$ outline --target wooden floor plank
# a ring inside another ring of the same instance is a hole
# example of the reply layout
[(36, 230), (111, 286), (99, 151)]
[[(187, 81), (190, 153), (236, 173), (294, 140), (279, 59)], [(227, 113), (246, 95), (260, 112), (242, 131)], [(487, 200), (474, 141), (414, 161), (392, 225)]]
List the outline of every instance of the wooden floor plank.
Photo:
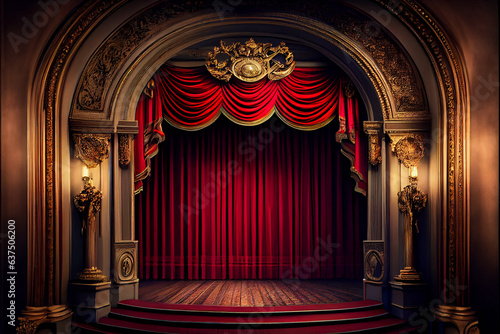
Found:
[(182, 304), (192, 304), (194, 300), (200, 296), (205, 290), (209, 285), (211, 283), (208, 281), (198, 281), (202, 283), (196, 288), (197, 289), (192, 290), (191, 294), (187, 295), (180, 300)]
[(238, 280), (233, 283), (235, 285), (234, 289), (233, 296), (231, 304), (235, 306), (241, 306), (241, 289), (242, 281), (240, 280)]
[(272, 301), (272, 305), (270, 306), (283, 306), (285, 305), (283, 301), (278, 294), (275, 288), (271, 285), (270, 281), (266, 280), (260, 283), (265, 289), (266, 290), (268, 295)]
[(224, 285), (224, 281), (214, 281), (214, 287), (212, 291), (207, 297), (204, 301), (203, 305), (215, 305), (214, 303), (220, 291)]
[(192, 302), (192, 304), (203, 305), (205, 301), (208, 297), (214, 290), (217, 285), (218, 285), (217, 281), (213, 280), (209, 281), (207, 281), (207, 286), (205, 290), (199, 294), (197, 298)]
[(241, 306), (253, 306), (253, 300), (250, 289), (249, 288), (249, 282), (248, 280), (244, 280), (242, 281), (241, 298)]
[(280, 298), (283, 302), (283, 305), (295, 305), (293, 301), (285, 294), (282, 288), (282, 285), (278, 285), (275, 280), (271, 280), (270, 283), (273, 289), (275, 289)]
[(222, 305), (222, 301), (226, 294), (228, 289), (229, 288), (231, 284), (229, 280), (225, 280), (221, 288), (212, 305)]
[(237, 305), (232, 305), (233, 296), (235, 287), (235, 285), (233, 281), (229, 281), (228, 287), (221, 301), (220, 305), (227, 306), (235, 306)]
[(202, 281), (185, 281), (188, 283), (184, 289), (180, 290), (179, 289), (175, 295), (174, 295), (169, 299), (165, 301), (165, 303), (178, 304), (182, 304), (185, 299), (202, 284)]
[(254, 306), (258, 307), (260, 306), (264, 306), (264, 302), (262, 296), (258, 287), (258, 283), (254, 280), (253, 280), (249, 282), (251, 287), (250, 289), (254, 303)]
[(330, 280), (304, 280), (300, 281), (289, 280), (180, 280), (178, 281), (141, 281), (139, 295), (141, 300), (160, 302), (174, 304), (222, 305), (227, 306), (278, 306), (331, 303), (362, 300), (362, 282), (345, 282)]

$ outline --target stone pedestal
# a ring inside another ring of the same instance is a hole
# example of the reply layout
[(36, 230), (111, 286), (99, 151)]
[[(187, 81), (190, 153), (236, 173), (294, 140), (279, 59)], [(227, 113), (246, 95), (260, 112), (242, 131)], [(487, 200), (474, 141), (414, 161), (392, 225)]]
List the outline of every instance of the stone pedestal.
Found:
[(75, 282), (71, 283), (72, 304), (74, 312), (75, 318), (77, 321), (88, 322), (96, 322), (101, 318), (108, 314), (111, 308), (110, 299), (110, 292), (111, 282), (105, 282), (91, 283)]
[(72, 329), (72, 321), (71, 317), (68, 317), (61, 320), (52, 322), (48, 322), (40, 325), (37, 329), (36, 333), (39, 334), (67, 333), (71, 333)]
[(364, 279), (363, 281), (364, 291), (364, 299), (368, 299), (377, 301), (382, 302), (387, 310), (389, 309), (389, 288), (387, 283), (381, 282), (376, 282)]
[(419, 307), (425, 306), (427, 297), (427, 284), (420, 282), (411, 283), (403, 282), (397, 282), (393, 281), (389, 282), (391, 289), (391, 308), (390, 310), (392, 314), (402, 319), (408, 320), (412, 313), (418, 312)]
[(128, 283), (117, 284), (115, 283), (111, 288), (111, 303), (112, 307), (116, 307), (117, 303), (123, 300), (132, 299), (138, 299), (139, 294), (138, 293), (139, 284), (139, 280), (137, 279), (133, 281)]

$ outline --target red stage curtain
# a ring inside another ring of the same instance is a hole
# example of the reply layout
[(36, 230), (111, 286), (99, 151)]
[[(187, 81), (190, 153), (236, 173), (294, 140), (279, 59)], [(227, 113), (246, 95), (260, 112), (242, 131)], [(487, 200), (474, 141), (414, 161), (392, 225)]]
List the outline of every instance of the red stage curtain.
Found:
[(136, 197), (136, 223), (139, 241), (140, 277), (144, 279), (265, 279), (312, 278), (362, 278), (362, 273), (362, 221), (359, 216), (366, 210), (366, 198), (353, 190), (349, 160), (341, 157), (341, 145), (335, 141), (336, 122), (315, 131), (300, 131), (286, 126), (278, 117), (273, 117), (261, 125), (250, 127), (239, 126), (223, 117), (207, 128), (193, 132), (180, 130), (171, 126), (166, 127), (166, 140), (156, 158), (152, 160), (152, 175), (145, 182), (144, 191)]
[[(356, 190), (366, 194), (366, 157), (361, 157), (355, 153), (364, 150), (365, 142), (355, 141), (356, 133), (360, 133), (360, 124), (359, 117), (356, 113), (357, 103), (354, 98), (345, 99), (341, 87), (344, 80), (334, 69), (316, 68), (297, 68), (287, 77), (279, 81), (272, 81), (265, 79), (255, 83), (246, 83), (235, 80), (228, 83), (217, 80), (210, 75), (205, 68), (179, 68), (162, 66), (153, 77), (156, 87), (152, 90), (153, 94), (152, 98), (143, 96), (138, 106), (136, 118), (139, 122), (140, 136), (145, 136), (135, 141), (135, 154), (136, 193), (142, 189), (142, 182), (150, 173), (150, 158), (155, 154), (158, 144), (162, 139), (161, 123), (162, 117), (177, 128), (189, 130), (199, 130), (213, 123), (219, 116), (221, 112), (234, 122), (243, 125), (256, 125), (265, 121), (275, 112), (288, 125), (297, 129), (310, 130), (327, 125), (339, 112), (341, 128), (338, 133), (346, 134), (346, 119), (349, 126), (347, 130), (352, 145), (346, 145), (344, 152), (351, 160), (353, 171), (357, 183)], [(336, 136), (344, 141), (348, 136)]]

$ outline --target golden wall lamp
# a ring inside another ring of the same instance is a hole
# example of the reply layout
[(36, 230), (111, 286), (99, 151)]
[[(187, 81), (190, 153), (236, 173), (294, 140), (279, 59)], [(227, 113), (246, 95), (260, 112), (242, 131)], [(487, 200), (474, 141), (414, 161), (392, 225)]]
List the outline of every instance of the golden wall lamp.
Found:
[(91, 283), (108, 281), (108, 278), (97, 267), (96, 219), (101, 209), (102, 192), (93, 186), (91, 169), (98, 166), (103, 161), (109, 157), (109, 149), (111, 136), (106, 134), (74, 134), (73, 139), (75, 143), (75, 157), (79, 158), (84, 164), (82, 173), (83, 187), (80, 193), (75, 196), (74, 203), (76, 207), (82, 216), (82, 227), (81, 231), (85, 239), (85, 269), (77, 275), (77, 280), (86, 283)]
[(427, 203), (427, 195), (422, 192), (417, 186), (418, 182), (418, 163), (424, 155), (424, 148), (420, 135), (414, 134), (405, 137), (397, 142), (395, 149), (398, 159), (404, 166), (408, 168), (409, 180), (409, 185), (405, 186), (402, 191), (398, 192), (398, 203), (399, 209), (405, 216), (405, 266), (395, 278), (395, 280), (404, 282), (421, 281), (421, 276), (414, 267), (414, 256), (413, 252), (414, 230), (419, 233), (417, 222), (418, 216)]

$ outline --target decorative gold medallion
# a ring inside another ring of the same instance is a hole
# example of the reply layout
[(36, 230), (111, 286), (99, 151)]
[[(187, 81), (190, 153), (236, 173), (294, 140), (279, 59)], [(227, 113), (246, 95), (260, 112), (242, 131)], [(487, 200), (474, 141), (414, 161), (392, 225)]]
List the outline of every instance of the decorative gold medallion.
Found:
[(416, 166), (420, 160), (424, 155), (424, 148), (420, 134), (411, 134), (402, 139), (398, 141), (395, 147), (396, 154), (399, 160), (405, 167), (409, 168), (412, 166)]
[(281, 42), (279, 46), (273, 47), (271, 43), (256, 43), (252, 38), (243, 44), (238, 42), (232, 44), (228, 46), (221, 40), (221, 47), (214, 47), (214, 50), (207, 54), (206, 65), (209, 72), (216, 78), (228, 82), (233, 75), (240, 80), (247, 82), (255, 82), (260, 80), (266, 76), (271, 80), (279, 80), (289, 75), (293, 70), (295, 66), (295, 62), (292, 54), (284, 42)]
[(80, 159), (90, 168), (95, 168), (103, 161), (109, 157), (109, 151), (111, 138), (111, 134), (88, 134), (74, 133), (73, 138), (75, 145), (75, 157)]

